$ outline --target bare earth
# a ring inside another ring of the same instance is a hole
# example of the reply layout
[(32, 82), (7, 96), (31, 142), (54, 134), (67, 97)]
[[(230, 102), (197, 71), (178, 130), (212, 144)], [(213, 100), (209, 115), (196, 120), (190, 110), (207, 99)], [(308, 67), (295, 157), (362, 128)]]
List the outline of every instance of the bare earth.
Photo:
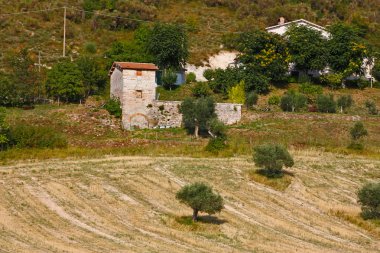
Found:
[[(289, 170), (295, 173), (292, 184), (284, 193), (248, 180), (248, 170), (254, 168), (248, 158), (218, 159), (131, 157), (115, 157), (87, 160), (53, 160), (42, 162), (0, 167), (0, 252), (193, 252), (300, 252), (304, 253), (331, 252), (380, 252), (380, 238), (373, 234), (331, 214), (331, 212), (340, 210), (356, 216), (360, 211), (356, 198), (356, 190), (370, 179), (380, 179), (380, 161), (340, 156), (314, 151), (293, 152), (297, 166)], [(191, 215), (191, 210), (174, 199), (175, 193), (181, 186), (194, 181), (206, 181), (225, 197), (225, 209), (213, 218), (205, 217), (210, 223), (200, 223), (196, 227), (177, 223), (176, 217)]]

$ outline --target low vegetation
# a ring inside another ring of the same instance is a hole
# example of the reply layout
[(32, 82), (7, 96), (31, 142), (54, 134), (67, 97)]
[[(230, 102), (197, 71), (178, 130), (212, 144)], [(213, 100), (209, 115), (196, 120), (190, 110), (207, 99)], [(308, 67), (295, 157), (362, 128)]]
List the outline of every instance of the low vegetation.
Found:
[(362, 206), (362, 211), (361, 216), (365, 219), (380, 219), (380, 183), (369, 183), (365, 185), (358, 191), (358, 199)]

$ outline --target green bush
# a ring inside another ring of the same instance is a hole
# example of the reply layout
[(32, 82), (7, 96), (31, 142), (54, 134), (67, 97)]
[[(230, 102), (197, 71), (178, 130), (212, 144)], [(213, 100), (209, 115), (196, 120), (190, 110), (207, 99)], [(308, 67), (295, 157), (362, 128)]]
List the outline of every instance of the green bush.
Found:
[(339, 73), (331, 73), (321, 76), (321, 79), (322, 83), (328, 86), (333, 89), (337, 89), (341, 87), (342, 87), (343, 77), (344, 79), (343, 74)]
[(196, 77), (195, 73), (191, 72), (189, 72), (186, 76), (186, 82), (187, 84), (191, 83), (196, 82)]
[(318, 96), (316, 102), (318, 112), (329, 113), (335, 113), (336, 111), (336, 103), (333, 97), (333, 95), (324, 95), (322, 94)]
[(300, 93), (293, 91), (289, 91), (281, 98), (280, 105), (280, 106), (283, 111), (294, 112), (299, 111), (304, 108), (305, 108), (307, 104), (307, 100), (306, 96)]
[(18, 124), (10, 127), (9, 132), (10, 140), (11, 144), (19, 148), (66, 148), (68, 144), (66, 137), (63, 134), (48, 126), (37, 126), (22, 124)]
[(162, 82), (165, 89), (170, 89), (170, 91), (175, 84), (177, 80), (177, 75), (175, 71), (171, 69), (168, 69), (164, 71), (162, 78)]
[(256, 165), (261, 168), (262, 174), (268, 177), (280, 177), (283, 175), (282, 170), (283, 166), (291, 167), (295, 164), (293, 159), (285, 147), (275, 144), (263, 144), (265, 145), (255, 146), (254, 151), (253, 159)]
[(353, 100), (351, 95), (343, 95), (339, 97), (337, 101), (337, 105), (340, 109), (341, 114), (342, 113), (344, 112), (353, 105)]
[(377, 115), (378, 114), (378, 110), (374, 101), (368, 100), (365, 102), (365, 106), (367, 109), (369, 114), (373, 115)]
[(304, 94), (309, 97), (315, 97), (323, 93), (323, 89), (322, 87), (318, 85), (314, 85), (310, 83), (303, 83), (299, 86), (298, 91), (301, 92), (303, 94)]
[(227, 139), (223, 138), (218, 137), (216, 138), (210, 138), (208, 143), (205, 149), (207, 151), (216, 154), (221, 150), (225, 149), (227, 147), (226, 140)]
[(356, 122), (352, 128), (350, 129), (351, 141), (350, 145), (347, 147), (351, 149), (362, 150), (364, 147), (363, 143), (361, 141), (362, 138), (368, 135), (368, 131), (365, 128), (362, 122)]
[(211, 69), (206, 69), (203, 73), (203, 75), (207, 81), (211, 81), (214, 77), (215, 73), (215, 71)]
[(244, 79), (237, 84), (229, 89), (228, 94), (229, 99), (234, 103), (245, 104), (245, 97), (246, 99), (245, 90), (245, 84)]
[(275, 95), (274, 95), (270, 97), (269, 97), (268, 101), (268, 105), (274, 105), (278, 106), (280, 104), (281, 98), (279, 96)]
[(380, 218), (380, 183), (369, 183), (364, 186), (358, 191), (358, 196), (359, 202), (362, 206), (362, 211), (361, 216), (365, 219), (367, 219)]
[(255, 104), (256, 106), (259, 97), (257, 93), (253, 92), (250, 92), (246, 94), (245, 104), (247, 108), (248, 109), (252, 108)]
[(97, 52), (97, 48), (95, 43), (91, 42), (87, 43), (85, 45), (85, 50), (87, 53), (94, 54)]
[(358, 87), (359, 89), (363, 89), (369, 87), (370, 87), (370, 82), (367, 78), (361, 77), (358, 81)]
[(110, 114), (115, 116), (117, 118), (121, 118), (122, 114), (122, 110), (120, 100), (116, 98), (112, 98), (108, 100), (104, 106), (104, 107)]
[(191, 90), (193, 95), (193, 96), (198, 98), (202, 97), (206, 97), (210, 95), (211, 93), (211, 91), (207, 82), (197, 82), (194, 87), (193, 86)]

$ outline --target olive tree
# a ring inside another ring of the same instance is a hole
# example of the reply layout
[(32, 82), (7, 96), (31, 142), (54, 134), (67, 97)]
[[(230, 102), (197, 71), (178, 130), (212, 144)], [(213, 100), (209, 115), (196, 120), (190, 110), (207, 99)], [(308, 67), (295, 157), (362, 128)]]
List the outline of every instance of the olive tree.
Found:
[(259, 145), (254, 148), (254, 153), (253, 158), (255, 165), (259, 167), (263, 170), (264, 174), (270, 177), (282, 176), (282, 169), (285, 165), (287, 167), (291, 167), (295, 164), (293, 159), (285, 147), (275, 144), (265, 144), (263, 145)]
[(190, 132), (194, 132), (195, 137), (199, 137), (199, 131), (207, 131), (208, 129), (207, 124), (211, 119), (216, 118), (215, 109), (215, 103), (212, 98), (206, 97), (197, 99), (191, 98), (186, 98), (182, 103), (180, 107), (180, 111), (183, 115), (183, 123), (185, 128)]
[(361, 203), (362, 207), (362, 211), (361, 215), (364, 219), (379, 218), (380, 218), (380, 183), (369, 183), (364, 186), (358, 191), (358, 195), (359, 203)]
[(187, 205), (193, 209), (193, 213), (192, 217), (193, 221), (198, 221), (198, 212), (205, 212), (209, 214), (213, 214), (221, 211), (224, 207), (223, 203), (223, 199), (218, 193), (214, 193), (212, 187), (204, 183), (197, 182), (183, 187), (176, 193), (176, 198), (181, 202)]
[(349, 148), (358, 149), (363, 149), (363, 145), (360, 141), (362, 138), (368, 135), (368, 131), (365, 128), (362, 122), (356, 122), (352, 128), (350, 130), (351, 139), (351, 143), (349, 146)]
[(343, 113), (347, 109), (352, 106), (353, 102), (353, 100), (351, 95), (343, 95), (339, 97), (337, 101), (337, 105), (340, 109), (340, 112)]

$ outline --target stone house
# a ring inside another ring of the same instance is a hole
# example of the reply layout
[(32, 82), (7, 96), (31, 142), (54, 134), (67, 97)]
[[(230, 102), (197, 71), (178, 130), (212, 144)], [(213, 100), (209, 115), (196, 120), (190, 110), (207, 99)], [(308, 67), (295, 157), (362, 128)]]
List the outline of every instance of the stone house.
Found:
[[(122, 109), (122, 124), (125, 129), (146, 128), (157, 128), (180, 127), (182, 122), (182, 116), (179, 112), (181, 101), (161, 101), (156, 99), (156, 72), (159, 68), (151, 63), (118, 62), (114, 62), (109, 73), (110, 79), (110, 96), (120, 100)], [(219, 119), (226, 124), (233, 124), (239, 122), (241, 118), (241, 104), (225, 103), (216, 103), (216, 113)]]

